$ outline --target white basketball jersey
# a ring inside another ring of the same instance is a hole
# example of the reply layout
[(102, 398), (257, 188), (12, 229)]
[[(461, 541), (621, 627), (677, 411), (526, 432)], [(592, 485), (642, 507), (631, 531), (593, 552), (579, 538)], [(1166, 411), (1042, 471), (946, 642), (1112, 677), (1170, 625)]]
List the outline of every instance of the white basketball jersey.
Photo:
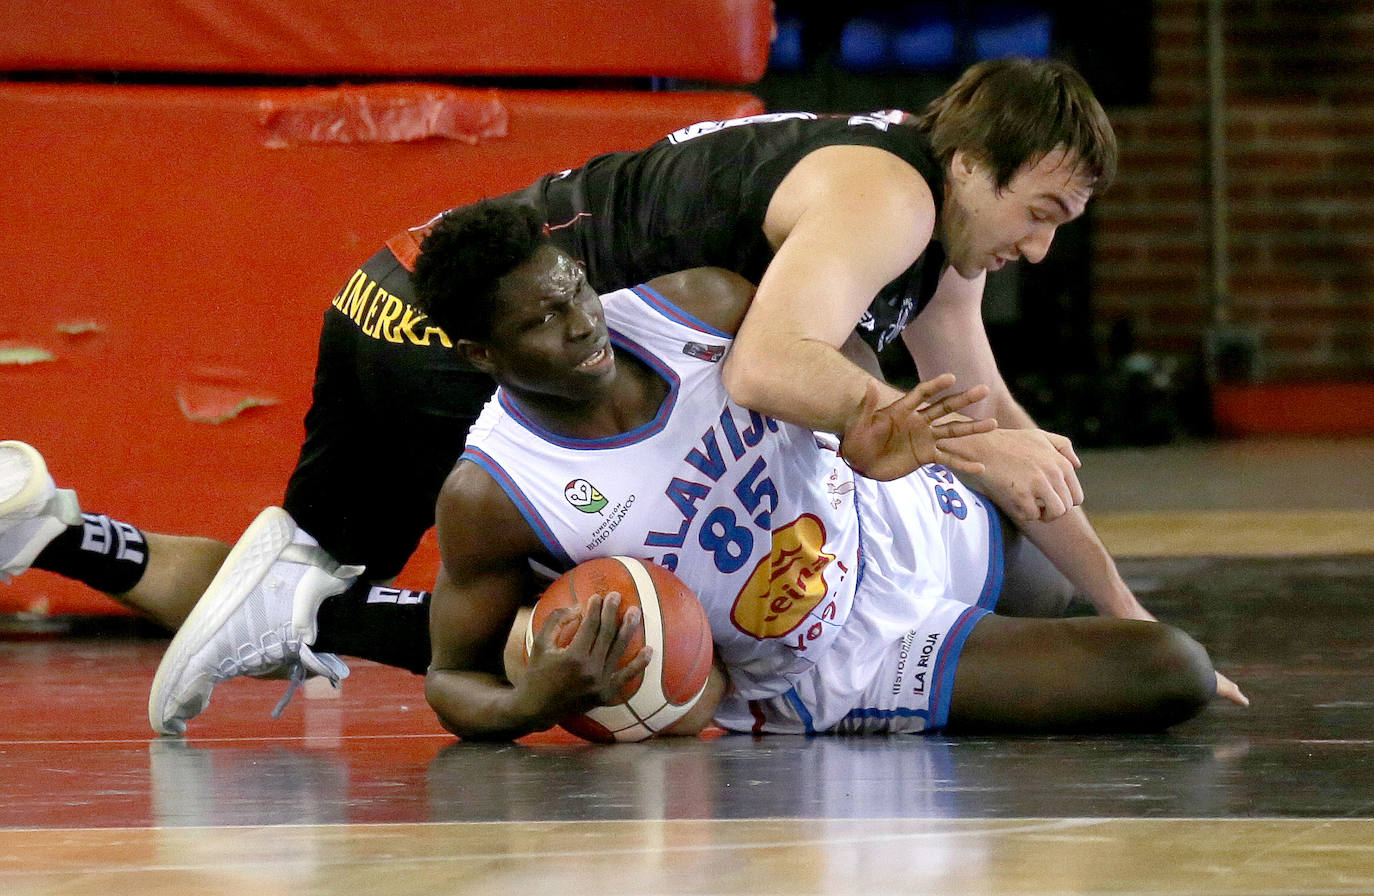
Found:
[(699, 596), (711, 621), (717, 653), (731, 668), (731, 681), (745, 700), (781, 694), (827, 650), (850, 614), (862, 563), (853, 471), (838, 457), (834, 441), (745, 409), (728, 399), (718, 368), (732, 339), (684, 312), (644, 286), (611, 293), (602, 299), (619, 363), (631, 353), (664, 378), (670, 390), (655, 419), (631, 431), (607, 439), (577, 440), (547, 432), (527, 417), (503, 391), (497, 391), (470, 432), (463, 458), (481, 466), (505, 489), (552, 555), (568, 567), (597, 556), (629, 555), (655, 562), (675, 571)]

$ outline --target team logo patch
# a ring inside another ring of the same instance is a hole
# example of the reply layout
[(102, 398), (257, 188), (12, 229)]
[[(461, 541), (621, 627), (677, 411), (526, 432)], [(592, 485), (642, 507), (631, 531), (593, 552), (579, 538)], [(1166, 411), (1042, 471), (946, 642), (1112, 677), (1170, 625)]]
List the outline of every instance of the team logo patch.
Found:
[(725, 356), (725, 345), (708, 345), (696, 342), (686, 342), (683, 347), (683, 353), (694, 358), (714, 363), (718, 362)]
[(802, 623), (826, 596), (828, 589), (823, 573), (836, 556), (822, 551), (826, 538), (825, 526), (814, 515), (804, 514), (798, 519), (774, 532), (770, 554), (759, 561), (732, 607), (731, 620), (740, 631), (760, 640), (786, 635)]
[(576, 479), (565, 485), (565, 498), (575, 509), (588, 514), (598, 513), (607, 506), (608, 502), (595, 486), (585, 479)]

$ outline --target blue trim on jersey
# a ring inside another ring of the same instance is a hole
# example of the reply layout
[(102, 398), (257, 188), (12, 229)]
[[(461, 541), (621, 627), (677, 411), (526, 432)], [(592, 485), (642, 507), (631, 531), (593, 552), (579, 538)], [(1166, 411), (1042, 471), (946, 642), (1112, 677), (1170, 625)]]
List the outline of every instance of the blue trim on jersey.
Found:
[(467, 460), (476, 464), (489, 474), (510, 498), (525, 519), (554, 558), (569, 568), (573, 567), (573, 562), (556, 539), (552, 531), (528, 499), (498, 462), (480, 449), (473, 447), (467, 447), (459, 460)]
[(608, 437), (595, 439), (578, 439), (549, 432), (531, 419), (503, 389), (498, 390), (497, 399), (503, 409), (521, 426), (543, 440), (557, 447), (569, 450), (606, 450), (624, 447), (643, 441), (659, 433), (667, 425), (680, 391), (680, 380), (676, 373), (649, 351), (618, 332), (610, 330), (611, 345), (632, 354), (668, 383), (668, 393), (653, 419), (627, 432)]
[(678, 307), (647, 285), (641, 285), (631, 289), (638, 297), (665, 317), (679, 324), (704, 333), (729, 340), (734, 337), (703, 321)]
[(793, 707), (804, 727), (805, 733), (809, 735), (816, 733), (813, 717), (794, 688), (791, 688), (781, 696)]
[(857, 567), (856, 576), (852, 593), (851, 608), (852, 613), (853, 603), (857, 601), (866, 569), (865, 537), (864, 530), (863, 515), (860, 511), (857, 488), (851, 493), (854, 497), (852, 503), (857, 529), (857, 538), (855, 552)]
[(989, 521), (988, 554), (988, 571), (983, 589), (977, 602), (977, 606), (989, 610), (994, 610), (1005, 580), (1003, 535), (999, 512), (993, 503), (977, 492), (971, 492), (977, 499), (988, 515)]
[(945, 642), (937, 652), (932, 674), (932, 687), (929, 703), (930, 714), (928, 720), (931, 729), (943, 728), (947, 724), (957, 663), (966, 640), (978, 621), (991, 614), (988, 610), (978, 607), (969, 607), (950, 628)]

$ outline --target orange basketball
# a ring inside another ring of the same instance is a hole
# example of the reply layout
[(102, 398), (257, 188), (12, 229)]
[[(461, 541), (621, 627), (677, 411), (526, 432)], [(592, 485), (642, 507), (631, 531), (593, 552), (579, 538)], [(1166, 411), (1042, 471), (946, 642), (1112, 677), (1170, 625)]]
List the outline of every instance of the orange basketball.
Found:
[(621, 596), (619, 617), (632, 605), (642, 608), (642, 634), (635, 637), (627, 656), (644, 643), (653, 648), (653, 655), (644, 673), (629, 684), (617, 702), (562, 721), (559, 726), (580, 737), (597, 742), (634, 741), (645, 739), (674, 723), (691, 709), (704, 691), (712, 665), (713, 649), (710, 628), (703, 608), (694, 593), (672, 573), (660, 566), (628, 557), (604, 557), (582, 563), (552, 583), (536, 603), (526, 634), (526, 659), (535, 637), (554, 608), (575, 606), (584, 608), (592, 595), (616, 592)]

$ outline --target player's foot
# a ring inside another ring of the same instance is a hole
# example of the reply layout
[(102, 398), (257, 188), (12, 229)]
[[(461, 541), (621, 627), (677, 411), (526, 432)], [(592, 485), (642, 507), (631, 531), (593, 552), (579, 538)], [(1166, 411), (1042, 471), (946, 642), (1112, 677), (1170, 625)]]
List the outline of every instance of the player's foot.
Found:
[(323, 600), (345, 590), (362, 571), (362, 567), (339, 565), (320, 548), (292, 542), (298, 530), (289, 514), (274, 506), (263, 511), (239, 539), (215, 577), (173, 639), (158, 668), (149, 698), (149, 720), (158, 734), (182, 734), (187, 722), (206, 708), (215, 685), (238, 676), (266, 676), (287, 672), (291, 681), (286, 694), (271, 715), (278, 716), (301, 681), (311, 674), (325, 676), (337, 687), (350, 670), (336, 655), (314, 652), (309, 646), (316, 638), (315, 617)]
[(0, 582), (27, 570), (39, 553), (58, 535), (71, 526), (81, 523), (81, 516), (75, 492), (57, 488), (40, 453), (27, 443), (9, 440), (0, 442)]

